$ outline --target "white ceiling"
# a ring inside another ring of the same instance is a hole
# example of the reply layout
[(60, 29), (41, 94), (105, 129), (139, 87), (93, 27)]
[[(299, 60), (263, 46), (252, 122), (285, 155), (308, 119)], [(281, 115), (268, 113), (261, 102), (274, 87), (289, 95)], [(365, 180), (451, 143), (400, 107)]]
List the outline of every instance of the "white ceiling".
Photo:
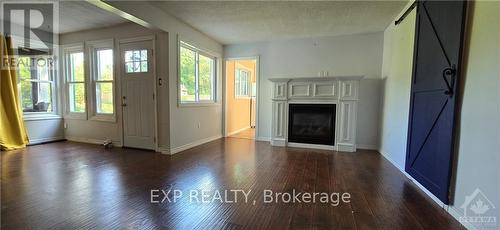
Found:
[(247, 2), (243, 1), (230, 2), (226, 1), (163, 1), (163, 2), (150, 2), (165, 11), (224, 44), (232, 44), (309, 37), (342, 35), (383, 31), (391, 21), (402, 9), (408, 3), (404, 1), (281, 1), (266, 2), (262, 1)]
[(96, 28), (107, 27), (118, 24), (123, 23), (128, 21), (112, 13), (106, 11), (94, 5), (84, 1), (59, 1), (59, 33), (66, 33), (90, 29)]

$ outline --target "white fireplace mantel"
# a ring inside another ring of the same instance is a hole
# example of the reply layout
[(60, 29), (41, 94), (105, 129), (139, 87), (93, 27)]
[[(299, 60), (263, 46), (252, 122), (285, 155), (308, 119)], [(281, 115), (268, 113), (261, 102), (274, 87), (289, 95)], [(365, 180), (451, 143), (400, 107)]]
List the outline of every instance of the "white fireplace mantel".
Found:
[[(271, 144), (275, 146), (283, 146), (313, 148), (352, 152), (356, 152), (356, 118), (359, 86), (359, 82), (364, 76), (326, 76), (324, 77), (282, 78), (274, 78), (268, 79), (273, 82), (272, 105), (272, 124)], [(335, 142), (334, 146), (297, 143), (288, 142), (288, 116), (289, 104), (293, 103), (312, 104), (319, 103), (336, 105), (335, 132)]]

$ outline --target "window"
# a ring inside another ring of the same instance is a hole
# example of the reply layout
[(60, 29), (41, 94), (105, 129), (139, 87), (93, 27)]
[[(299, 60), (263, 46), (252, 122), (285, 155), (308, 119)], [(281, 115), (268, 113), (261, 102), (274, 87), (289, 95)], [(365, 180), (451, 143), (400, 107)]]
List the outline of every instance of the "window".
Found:
[(125, 69), (127, 73), (137, 73), (148, 72), (148, 51), (144, 49), (145, 50), (135, 50), (125, 51)]
[(179, 60), (180, 84), (179, 88), (180, 100), (181, 103), (215, 102), (215, 58), (181, 41)]
[(86, 91), (84, 67), (84, 54), (82, 46), (77, 46), (75, 47), (68, 47), (64, 49), (64, 63), (65, 75), (67, 86), (68, 93), (67, 98), (67, 113), (75, 116), (86, 117)]
[(34, 112), (39, 113), (50, 113), (54, 112), (53, 101), (53, 97), (54, 83), (52, 71), (47, 62), (49, 60), (48, 56), (20, 56), (17, 69), (19, 78), (19, 90), (23, 112), (28, 113)]
[(105, 49), (103, 50), (97, 50), (97, 75), (95, 80), (96, 94), (96, 112), (99, 114), (114, 114), (113, 95), (113, 49)]
[(235, 75), (235, 96), (238, 97), (249, 97), (250, 95), (249, 91), (250, 79), (250, 72), (246, 70), (240, 68), (236, 68)]
[(109, 38), (108, 40), (90, 41), (86, 43), (88, 48), (90, 77), (91, 82), (90, 86), (91, 92), (89, 99), (90, 111), (90, 119), (94, 120), (111, 121), (115, 121), (114, 96), (114, 63), (113, 40)]

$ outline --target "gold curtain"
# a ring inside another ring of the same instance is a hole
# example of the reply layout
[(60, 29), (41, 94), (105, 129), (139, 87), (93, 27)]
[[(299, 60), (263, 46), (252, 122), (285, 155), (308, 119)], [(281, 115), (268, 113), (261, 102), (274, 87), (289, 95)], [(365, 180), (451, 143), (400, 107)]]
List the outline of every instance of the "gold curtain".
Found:
[(16, 69), (10, 65), (8, 57), (13, 55), (12, 42), (10, 37), (6, 37), (0, 34), (1, 58), (0, 92), (0, 150), (11, 150), (25, 147), (29, 142), (23, 119), (23, 113), (21, 109), (18, 91), (17, 82)]

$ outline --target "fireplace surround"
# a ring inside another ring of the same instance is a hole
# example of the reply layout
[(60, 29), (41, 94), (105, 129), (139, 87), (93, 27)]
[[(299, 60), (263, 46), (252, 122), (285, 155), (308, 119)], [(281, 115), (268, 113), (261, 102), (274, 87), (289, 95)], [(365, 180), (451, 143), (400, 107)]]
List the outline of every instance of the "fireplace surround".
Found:
[[(273, 84), (272, 102), (271, 139), (271, 144), (275, 146), (284, 146), (322, 149), (351, 152), (356, 152), (356, 117), (358, 100), (359, 82), (364, 76), (330, 76), (325, 77), (283, 78), (273, 78), (269, 79)], [(324, 123), (330, 122), (328, 126), (321, 127), (319, 120)], [(297, 126), (293, 127), (299, 119), (301, 123)], [(312, 113), (308, 113), (306, 109), (313, 109)], [(298, 107), (300, 111), (297, 115), (295, 111)], [(326, 108), (331, 108), (328, 113)], [(325, 114), (330, 113), (330, 117)], [(301, 136), (296, 134), (306, 134)]]

